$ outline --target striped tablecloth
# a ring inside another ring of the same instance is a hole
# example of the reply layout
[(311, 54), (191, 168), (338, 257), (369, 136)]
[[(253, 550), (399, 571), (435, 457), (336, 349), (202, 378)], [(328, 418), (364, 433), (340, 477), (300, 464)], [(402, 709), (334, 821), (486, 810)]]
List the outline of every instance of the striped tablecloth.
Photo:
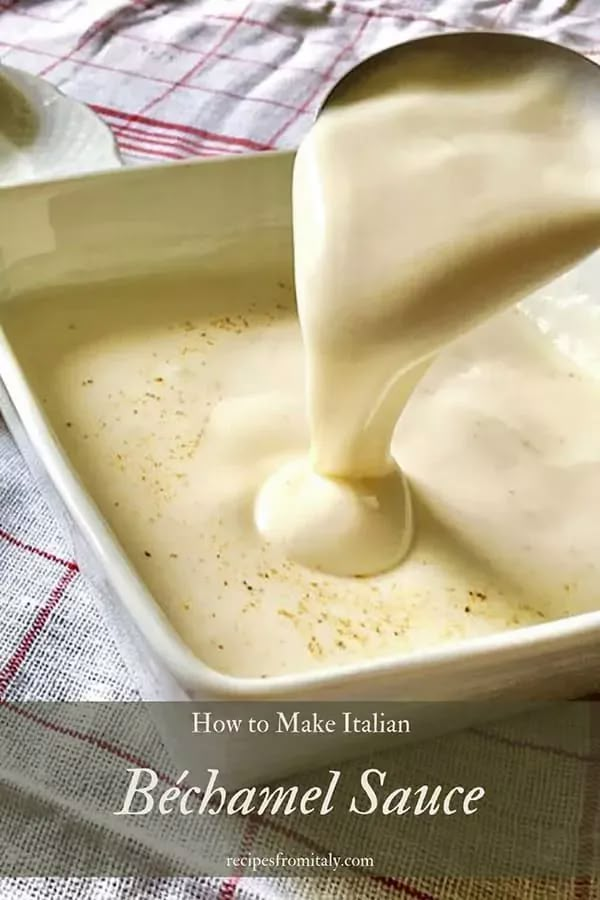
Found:
[[(261, 0), (0, 0), (0, 61), (48, 79), (68, 95), (87, 103), (111, 126), (127, 164), (241, 153), (296, 145), (309, 126), (321, 97), (341, 74), (361, 58), (394, 43), (422, 35), (460, 29), (515, 30), (556, 40), (593, 56), (600, 56), (600, 8), (597, 0), (415, 0), (380, 2), (329, 0), (289, 3)], [(32, 481), (4, 426), (0, 420), (0, 700), (60, 699), (133, 700), (144, 686), (131, 684), (121, 647), (103, 621), (103, 607), (83, 579), (59, 529)], [(597, 886), (586, 879), (557, 894), (551, 886), (516, 883), (489, 885), (422, 881), (407, 860), (398, 859), (398, 871), (336, 884), (329, 879), (257, 881), (243, 876), (199, 883), (179, 880), (142, 885), (128, 882), (0, 883), (1, 897), (187, 897), (254, 898), (360, 896), (373, 900), (393, 895), (420, 900), (570, 896), (579, 900), (600, 896)], [(21, 771), (0, 772), (0, 816), (4, 835), (24, 822), (30, 798), (17, 789)], [(51, 722), (27, 720), (27, 737), (34, 755), (43, 756)], [(87, 841), (85, 816), (74, 812), (78, 833), (70, 840)], [(256, 839), (260, 825), (253, 824), (242, 837), (246, 850)], [(274, 850), (282, 844), (276, 835), (262, 835), (261, 847)], [(139, 748), (103, 748), (101, 752), (137, 753)], [(70, 734), (64, 740), (86, 740), (86, 734)], [(584, 813), (593, 822), (597, 809)]]

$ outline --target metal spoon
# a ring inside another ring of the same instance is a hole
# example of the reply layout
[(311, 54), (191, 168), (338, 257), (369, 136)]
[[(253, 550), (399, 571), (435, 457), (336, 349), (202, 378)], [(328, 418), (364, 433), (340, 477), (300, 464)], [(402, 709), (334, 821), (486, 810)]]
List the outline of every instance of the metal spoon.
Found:
[(318, 111), (317, 116), (334, 106), (359, 100), (371, 92), (378, 79), (389, 78), (390, 67), (396, 70), (402, 83), (425, 81), (431, 74), (433, 57), (437, 55), (437, 66), (448, 73), (449, 80), (456, 88), (458, 79), (467, 84), (471, 81), (479, 86), (487, 78), (496, 78), (500, 75), (517, 77), (531, 69), (535, 62), (549, 62), (558, 75), (566, 76), (583, 113), (600, 116), (600, 66), (574, 50), (542, 39), (510, 33), (476, 31), (472, 32), (458, 32), (423, 37), (390, 47), (369, 57), (346, 72), (325, 97)]

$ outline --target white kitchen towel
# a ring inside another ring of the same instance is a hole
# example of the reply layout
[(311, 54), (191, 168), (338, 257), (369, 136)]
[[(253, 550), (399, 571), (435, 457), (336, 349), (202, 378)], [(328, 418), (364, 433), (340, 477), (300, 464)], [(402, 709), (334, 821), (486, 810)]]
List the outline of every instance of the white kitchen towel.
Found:
[[(561, 42), (597, 59), (600, 55), (600, 9), (596, 0), (424, 0), (284, 2), (221, 0), (0, 0), (0, 61), (48, 79), (68, 95), (90, 104), (111, 126), (127, 164), (294, 147), (306, 131), (322, 97), (343, 72), (362, 58), (387, 46), (422, 35), (462, 29), (515, 30)], [(44, 778), (44, 764), (56, 738), (56, 722), (24, 717), (5, 703), (37, 699), (134, 700), (148, 687), (132, 678), (126, 646), (106, 624), (103, 603), (81, 576), (62, 532), (28, 473), (4, 425), (0, 421), (0, 691), (4, 736), (29, 750), (0, 775), (0, 811), (5, 853), (9, 851), (10, 835), (41, 820), (53, 826), (36, 833), (58, 853), (81, 853), (96, 842), (95, 826), (85, 819), (85, 792), (74, 783), (60, 786)], [(132, 897), (305, 898), (337, 896), (379, 898), (395, 895), (420, 900), (574, 897), (583, 900), (600, 896), (598, 884), (586, 878), (568, 887), (536, 882), (473, 883), (421, 879), (413, 858), (398, 859), (397, 871), (339, 882), (330, 875), (308, 880), (235, 878), (198, 880), (13, 881), (0, 883), (0, 897)], [(253, 822), (236, 836), (240, 847), (269, 851), (283, 847), (286, 839)], [(579, 766), (598, 797), (597, 761), (592, 757), (579, 759), (565, 755), (564, 767)], [(555, 747), (516, 748), (507, 741), (506, 753), (555, 753)], [(97, 747), (97, 752), (139, 755), (143, 747)], [(88, 733), (65, 733), (59, 740), (91, 743)], [(586, 828), (597, 821), (597, 807), (585, 810)], [(156, 734), (147, 734), (148, 750), (156, 753)], [(473, 735), (473, 742), (490, 740), (483, 732)], [(164, 871), (177, 872), (176, 860)]]

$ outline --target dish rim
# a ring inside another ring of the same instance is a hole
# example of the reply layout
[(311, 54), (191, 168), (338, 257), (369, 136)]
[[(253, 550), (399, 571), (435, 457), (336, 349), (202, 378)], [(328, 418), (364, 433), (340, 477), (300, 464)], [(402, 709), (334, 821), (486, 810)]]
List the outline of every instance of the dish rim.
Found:
[[(20, 425), (52, 485), (86, 544), (93, 552), (95, 561), (124, 611), (141, 634), (157, 660), (187, 690), (229, 699), (284, 699), (300, 695), (331, 694), (335, 688), (351, 689), (356, 685), (385, 680), (402, 688), (402, 677), (421, 671), (426, 674), (457, 664), (482, 661), (506, 662), (523, 650), (548, 650), (575, 641), (579, 636), (593, 637), (600, 629), (600, 609), (413, 651), (404, 655), (392, 654), (341, 665), (328, 665), (310, 670), (263, 677), (244, 677), (227, 674), (211, 667), (193, 652), (176, 630), (139, 575), (90, 494), (85, 488), (38, 401), (3, 326), (0, 315), (0, 377), (17, 418), (12, 425)], [(150, 179), (157, 170), (187, 166), (219, 167), (244, 164), (258, 156), (282, 157), (291, 153), (283, 150), (206, 159), (184, 160), (174, 163), (148, 165), (140, 169), (119, 168), (108, 172), (78, 173), (69, 178), (4, 187), (3, 193), (51, 186), (54, 192), (62, 184), (69, 186), (78, 181), (101, 178), (118, 178), (143, 171)], [(26, 299), (26, 295), (18, 295), (2, 302), (13, 303)], [(10, 430), (16, 434), (10, 422), (10, 410), (3, 409)], [(99, 588), (92, 577), (93, 590)]]

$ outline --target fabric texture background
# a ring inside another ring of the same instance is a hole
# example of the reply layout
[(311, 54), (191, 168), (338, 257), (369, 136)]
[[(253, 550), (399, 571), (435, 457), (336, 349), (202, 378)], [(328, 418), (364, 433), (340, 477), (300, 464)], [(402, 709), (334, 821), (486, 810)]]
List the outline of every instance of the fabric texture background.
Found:
[[(319, 101), (343, 72), (364, 57), (395, 43), (423, 35), (461, 29), (514, 30), (561, 42), (594, 58), (600, 58), (600, 8), (597, 0), (417, 0), (300, 2), (217, 0), (0, 0), (0, 61), (46, 78), (68, 95), (88, 104), (112, 127), (127, 165), (295, 146), (306, 131)], [(107, 625), (102, 604), (69, 556), (68, 543), (32, 480), (4, 425), (0, 422), (0, 700), (4, 703), (37, 699), (136, 700), (145, 685), (132, 683), (125, 647)], [(364, 897), (373, 900), (394, 895), (421, 900), (571, 897), (584, 900), (600, 896), (599, 886), (588, 878), (568, 886), (515, 881), (499, 884), (422, 880), (410, 859), (398, 858), (397, 871), (337, 882), (330, 875), (312, 879), (252, 879), (242, 874), (228, 879), (139, 881), (0, 881), (1, 898), (155, 897), (266, 900), (270, 898)], [(65, 852), (82, 851), (94, 841), (93, 825), (86, 825), (84, 797), (74, 785), (53, 785), (45, 778), (43, 761), (51, 750), (52, 723), (22, 718), (4, 705), (1, 725), (15, 747), (27, 745), (28, 754), (16, 754), (10, 771), (0, 771), (0, 814), (5, 853), (10, 849), (10, 833), (25, 827), (38, 808), (42, 819), (52, 809), (52, 823), (43, 839), (61, 842), (67, 829), (70, 836)], [(281, 848), (282, 840), (254, 823), (238, 834), (241, 849), (258, 845), (264, 853)], [(598, 797), (597, 762), (567, 756), (563, 765), (579, 767)], [(584, 809), (587, 840), (599, 810)], [(525, 763), (532, 753), (554, 752), (555, 748), (520, 749)], [(85, 735), (65, 735), (62, 740), (85, 740)], [(31, 778), (40, 790), (31, 794)], [(483, 732), (472, 740), (486, 742)], [(158, 739), (149, 732), (149, 746)]]

